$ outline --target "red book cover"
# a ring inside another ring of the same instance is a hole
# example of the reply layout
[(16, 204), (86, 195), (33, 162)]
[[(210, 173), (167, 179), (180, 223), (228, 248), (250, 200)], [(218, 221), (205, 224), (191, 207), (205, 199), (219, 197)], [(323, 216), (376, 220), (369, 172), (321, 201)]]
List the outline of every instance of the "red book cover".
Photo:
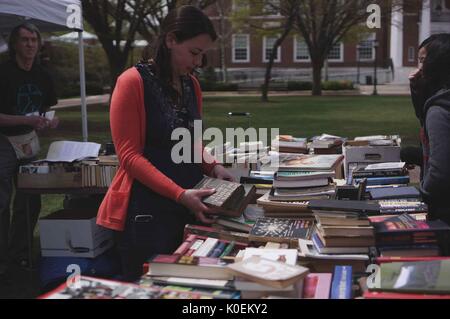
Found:
[(304, 280), (303, 297), (305, 299), (329, 299), (330, 293), (332, 274), (330, 273), (312, 273), (308, 274)]
[(450, 259), (450, 257), (440, 256), (438, 257), (376, 257), (375, 259), (375, 263), (378, 264), (386, 263), (399, 262), (409, 262), (426, 261), (445, 260)]
[(411, 293), (411, 294), (404, 293), (382, 292), (370, 292), (368, 291), (363, 294), (363, 298), (366, 299), (450, 299), (450, 295), (435, 295), (419, 294), (415, 294)]

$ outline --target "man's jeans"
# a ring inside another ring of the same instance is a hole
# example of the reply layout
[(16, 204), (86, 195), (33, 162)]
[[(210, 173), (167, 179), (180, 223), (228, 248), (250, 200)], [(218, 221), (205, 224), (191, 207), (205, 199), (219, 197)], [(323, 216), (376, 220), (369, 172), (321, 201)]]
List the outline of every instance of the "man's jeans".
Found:
[(8, 245), (10, 218), (10, 205), (13, 188), (13, 178), (16, 173), (18, 162), (14, 151), (7, 138), (1, 135), (0, 136), (0, 274), (6, 271), (8, 251), (7, 253)]

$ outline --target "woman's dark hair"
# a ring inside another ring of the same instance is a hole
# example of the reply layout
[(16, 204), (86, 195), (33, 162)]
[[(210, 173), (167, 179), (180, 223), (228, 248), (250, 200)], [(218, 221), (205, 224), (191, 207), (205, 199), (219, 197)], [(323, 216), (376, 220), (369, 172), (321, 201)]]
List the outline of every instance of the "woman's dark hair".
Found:
[(16, 54), (15, 47), (16, 44), (19, 38), (19, 35), (20, 29), (24, 29), (36, 34), (38, 39), (38, 51), (39, 51), (42, 45), (42, 40), (41, 35), (39, 30), (34, 24), (27, 22), (26, 22), (17, 26), (12, 30), (10, 34), (8, 43), (9, 55), (11, 59), (15, 59)]
[(436, 40), (436, 37), (440, 34), (434, 34), (432, 35), (427, 38), (420, 44), (418, 48), (419, 50), (425, 47), (426, 48), (430, 42), (431, 43), (435, 38)]
[[(201, 10), (194, 6), (189, 5), (185, 5), (170, 11), (161, 24), (160, 33), (156, 42), (156, 46), (154, 51), (153, 62), (155, 72), (158, 78), (165, 84), (170, 84), (172, 75), (171, 57), (171, 53), (166, 44), (166, 38), (167, 34), (172, 33), (174, 34), (178, 43), (191, 39), (202, 34), (208, 34), (214, 42), (218, 37), (210, 20)], [(151, 51), (148, 46), (143, 52), (142, 58), (145, 63), (152, 58), (150, 54)]]
[(433, 40), (427, 46), (427, 55), (423, 64), (423, 73), (426, 80), (430, 82), (431, 86), (435, 92), (445, 87), (450, 87), (450, 33), (444, 33), (440, 34), (437, 34)]

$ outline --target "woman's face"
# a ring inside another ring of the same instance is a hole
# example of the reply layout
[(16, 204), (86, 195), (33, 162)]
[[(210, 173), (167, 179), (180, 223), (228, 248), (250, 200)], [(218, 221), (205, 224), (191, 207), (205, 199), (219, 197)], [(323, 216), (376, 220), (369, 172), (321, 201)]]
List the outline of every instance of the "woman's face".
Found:
[(423, 47), (418, 51), (418, 67), (421, 71), (423, 68), (423, 64), (427, 54), (426, 49), (427, 48)]
[(202, 62), (202, 58), (206, 51), (212, 48), (213, 44), (211, 37), (207, 34), (201, 34), (193, 38), (178, 43), (174, 35), (169, 33), (166, 39), (166, 45), (171, 51), (171, 57), (174, 76), (179, 76), (189, 74), (196, 68), (201, 66)]

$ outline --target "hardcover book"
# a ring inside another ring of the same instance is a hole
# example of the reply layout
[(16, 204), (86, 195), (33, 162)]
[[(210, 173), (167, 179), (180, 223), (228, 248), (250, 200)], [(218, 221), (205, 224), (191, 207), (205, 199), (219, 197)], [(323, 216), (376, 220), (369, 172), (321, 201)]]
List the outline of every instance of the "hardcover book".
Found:
[(392, 217), (378, 223), (374, 223), (376, 235), (377, 245), (388, 245), (411, 244), (428, 244), (437, 243), (440, 235), (447, 237), (450, 232), (450, 227), (444, 222), (439, 220), (429, 221), (420, 221), (416, 219), (408, 214), (404, 214)]
[(252, 257), (237, 263), (229, 264), (227, 267), (230, 273), (256, 282), (265, 285), (276, 288), (283, 288), (293, 284), (298, 281), (304, 278), (309, 272), (307, 268), (300, 266), (294, 266), (281, 262), (265, 259), (258, 256), (254, 256)]
[(205, 176), (194, 188), (197, 189), (215, 189), (215, 193), (212, 194), (203, 198), (203, 202), (208, 206), (212, 207), (220, 214), (228, 216), (233, 216), (235, 217), (240, 216), (246, 207), (252, 200), (257, 189), (252, 185), (248, 184), (244, 186), (243, 184), (237, 183)]
[(332, 283), (331, 288), (331, 299), (352, 299), (352, 266), (336, 266), (334, 271)]
[(450, 260), (435, 260), (433, 261), (409, 262), (387, 263), (383, 263), (380, 270), (381, 280), (380, 287), (372, 290), (388, 291), (392, 291), (400, 293), (413, 293), (436, 294), (450, 294)]
[(299, 238), (309, 239), (313, 231), (314, 225), (314, 219), (298, 219), (276, 218), (268, 218), (259, 218), (251, 229), (249, 237), (250, 241), (265, 242), (278, 242), (291, 244), (296, 247)]

